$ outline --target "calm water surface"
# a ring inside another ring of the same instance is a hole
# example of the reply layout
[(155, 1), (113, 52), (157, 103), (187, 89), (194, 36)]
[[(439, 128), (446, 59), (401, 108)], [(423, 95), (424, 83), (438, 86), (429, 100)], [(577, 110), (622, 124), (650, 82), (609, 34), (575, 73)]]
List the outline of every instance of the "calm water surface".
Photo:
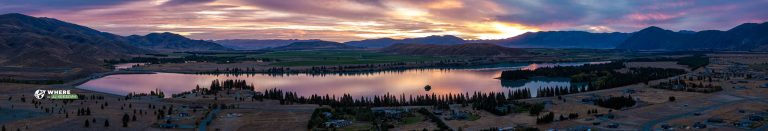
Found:
[[(395, 95), (403, 94), (410, 95), (461, 93), (480, 91), (485, 92), (497, 92), (527, 88), (531, 89), (534, 96), (537, 88), (542, 87), (568, 87), (572, 85), (567, 78), (540, 78), (518, 81), (504, 81), (497, 79), (503, 70), (534, 70), (541, 67), (564, 66), (577, 66), (585, 64), (607, 63), (605, 62), (571, 62), (567, 63), (511, 64), (504, 64), (470, 67), (459, 69), (414, 69), (410, 70), (353, 75), (312, 75), (304, 74), (277, 76), (264, 74), (246, 75), (206, 75), (167, 73), (147, 74), (124, 74), (108, 76), (90, 81), (78, 86), (78, 88), (120, 95), (125, 95), (131, 92), (146, 93), (159, 88), (166, 94), (173, 94), (193, 89), (198, 85), (202, 88), (207, 88), (213, 80), (238, 79), (244, 80), (254, 85), (257, 91), (275, 88), (295, 92), (302, 96), (308, 96), (314, 94), (323, 95), (327, 94), (339, 96), (345, 93), (351, 94), (353, 97), (381, 95), (388, 93)], [(432, 86), (431, 91), (425, 91), (423, 87), (428, 84)]]

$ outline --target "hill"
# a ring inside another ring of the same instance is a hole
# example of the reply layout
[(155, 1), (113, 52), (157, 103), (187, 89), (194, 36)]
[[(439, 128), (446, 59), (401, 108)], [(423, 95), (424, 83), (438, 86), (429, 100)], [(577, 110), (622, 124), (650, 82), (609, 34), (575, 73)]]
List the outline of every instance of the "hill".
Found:
[(713, 30), (709, 30), (697, 32), (684, 31), (678, 32), (667, 30), (657, 27), (649, 27), (637, 32), (617, 47), (618, 49), (641, 50), (660, 50), (683, 51), (690, 51), (694, 50), (705, 51), (768, 51), (768, 22), (760, 24), (752, 23), (745, 23), (726, 31)]
[(302, 42), (321, 41), (319, 40), (309, 40), (287, 39), (270, 39), (266, 40), (252, 39), (230, 39), (226, 40), (216, 40), (211, 42), (217, 43), (226, 47), (231, 48), (237, 50), (256, 50), (260, 49), (277, 47), (282, 46), (288, 45), (295, 42)]
[(130, 43), (136, 46), (148, 49), (159, 51), (198, 51), (221, 50), (231, 50), (231, 49), (215, 43), (207, 41), (201, 40), (193, 40), (180, 35), (167, 32), (163, 33), (151, 33), (144, 36), (134, 35), (129, 36), (125, 37), (128, 41)]
[(133, 46), (125, 42), (120, 36), (95, 30), (90, 28), (49, 18), (38, 18), (20, 14), (13, 13), (9, 14), (0, 15), (0, 66), (29, 67), (77, 67), (98, 69), (102, 59), (107, 59), (122, 58), (134, 54), (138, 54), (151, 53), (151, 51)]
[(380, 50), (383, 52), (410, 55), (424, 55), (447, 56), (509, 56), (520, 55), (525, 53), (525, 51), (519, 49), (509, 48), (503, 47), (498, 45), (486, 43), (467, 43), (469, 44), (449, 45), (421, 44), (395, 44)]
[(338, 50), (357, 49), (361, 49), (358, 47), (356, 47), (336, 42), (324, 41), (312, 41), (310, 42), (295, 42), (285, 46), (282, 46), (269, 49), (270, 50)]
[(614, 48), (629, 37), (632, 34), (626, 33), (593, 33), (581, 31), (544, 31), (542, 32), (529, 32), (513, 37), (505, 39), (493, 41), (488, 41), (486, 42), (498, 44), (507, 47), (522, 48), (579, 48), (602, 49), (610, 49)]
[(454, 44), (462, 44), (466, 42), (466, 41), (458, 37), (450, 35), (446, 35), (440, 36), (434, 35), (432, 36), (416, 38), (397, 39), (387, 38), (373, 39), (369, 39), (358, 41), (350, 41), (344, 43), (346, 44), (358, 47), (373, 48), (381, 48), (400, 43), (408, 43), (431, 44), (445, 44), (449, 45)]

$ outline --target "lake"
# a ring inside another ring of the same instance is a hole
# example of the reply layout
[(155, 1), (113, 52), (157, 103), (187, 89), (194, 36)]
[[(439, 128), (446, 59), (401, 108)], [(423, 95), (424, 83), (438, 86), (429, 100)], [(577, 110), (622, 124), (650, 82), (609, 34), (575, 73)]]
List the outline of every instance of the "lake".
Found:
[[(389, 71), (350, 75), (339, 75), (335, 74), (321, 75), (299, 74), (278, 76), (266, 74), (238, 75), (208, 75), (167, 73), (145, 74), (124, 74), (112, 75), (92, 80), (78, 86), (78, 88), (120, 95), (125, 95), (132, 92), (141, 93), (147, 93), (156, 89), (160, 89), (168, 96), (193, 89), (198, 85), (202, 88), (207, 88), (213, 80), (240, 79), (254, 85), (256, 91), (275, 88), (296, 93), (302, 96), (309, 96), (313, 94), (323, 95), (327, 94), (339, 96), (346, 93), (354, 97), (382, 95), (387, 93), (395, 95), (404, 94), (408, 95), (439, 94), (477, 92), (498, 92), (528, 88), (532, 90), (532, 95), (536, 97), (536, 89), (540, 87), (570, 87), (571, 85), (568, 78), (536, 78), (528, 80), (509, 81), (496, 79), (500, 76), (501, 72), (507, 70), (533, 70), (544, 67), (561, 66), (576, 66), (588, 64), (608, 63), (606, 62), (565, 62), (563, 63), (505, 63), (501, 64), (467, 67), (456, 69), (412, 69), (400, 71)], [(427, 85), (431, 85), (432, 89), (427, 91), (423, 88)]]

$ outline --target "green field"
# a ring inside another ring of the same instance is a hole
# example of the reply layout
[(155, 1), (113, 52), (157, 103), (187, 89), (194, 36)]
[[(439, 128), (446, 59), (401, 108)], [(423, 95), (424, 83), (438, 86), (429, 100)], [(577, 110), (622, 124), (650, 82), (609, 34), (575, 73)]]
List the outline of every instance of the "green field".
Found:
[(402, 124), (405, 125), (418, 123), (423, 121), (424, 119), (425, 118), (421, 115), (413, 115), (415, 116), (407, 117), (403, 118), (402, 120)]

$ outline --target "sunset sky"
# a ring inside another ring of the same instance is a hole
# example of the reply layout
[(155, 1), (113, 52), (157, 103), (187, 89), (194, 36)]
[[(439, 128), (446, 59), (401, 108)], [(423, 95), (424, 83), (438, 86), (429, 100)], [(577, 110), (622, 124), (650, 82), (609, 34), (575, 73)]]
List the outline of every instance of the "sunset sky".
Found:
[(633, 32), (651, 25), (674, 30), (726, 30), (742, 23), (768, 21), (768, 0), (705, 0), (699, 1), (677, 0), (636, 0), (632, 1), (612, 0), (508, 0), (501, 1), (485, 0), (298, 0), (108, 0), (1, 0), (0, 5), (0, 13), (20, 13), (40, 17), (50, 17), (121, 35), (144, 34), (155, 32), (173, 32), (197, 39), (320, 39), (343, 42), (344, 41), (386, 37), (399, 38), (422, 37), (432, 35), (454, 35), (467, 39), (498, 39), (511, 37), (529, 31), (579, 30), (593, 32)]

